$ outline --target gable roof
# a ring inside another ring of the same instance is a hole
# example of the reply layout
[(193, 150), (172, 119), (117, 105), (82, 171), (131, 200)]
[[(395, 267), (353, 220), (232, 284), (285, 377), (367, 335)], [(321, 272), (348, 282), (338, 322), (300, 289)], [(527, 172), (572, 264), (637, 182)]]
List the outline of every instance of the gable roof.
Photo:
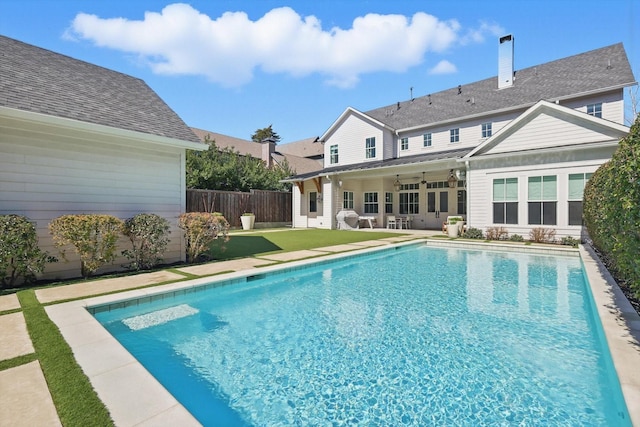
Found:
[(498, 89), (498, 80), (497, 76), (469, 84), (460, 85), (460, 93), (457, 87), (417, 98), (368, 111), (363, 113), (399, 131), (455, 121), (480, 115), (527, 108), (541, 100), (553, 101), (619, 89), (636, 84), (635, 80), (622, 43), (613, 45), (520, 70), (514, 73), (513, 87)]
[[(221, 149), (228, 148), (242, 155), (251, 156), (255, 158), (262, 159), (262, 144), (218, 133), (196, 128), (192, 128), (193, 131), (203, 143), (207, 137), (215, 142), (216, 146)], [(286, 160), (292, 170), (302, 174), (311, 172), (321, 170), (323, 166), (322, 161), (310, 158), (302, 157), (286, 153), (280, 148), (289, 144), (276, 145), (275, 151), (272, 155), (272, 160), (277, 164), (281, 164)]]
[(184, 141), (201, 143), (184, 122), (143, 80), (31, 45), (0, 35), (0, 106), (13, 109), (132, 131)]
[(390, 126), (372, 116), (365, 113), (359, 111), (352, 107), (347, 107), (343, 112), (323, 134), (320, 138), (320, 141), (325, 141), (343, 122), (347, 117), (351, 115), (356, 116), (367, 121), (370, 121), (381, 128), (388, 128)]
[[(473, 160), (474, 156), (480, 156), (484, 154), (488, 154), (509, 137), (522, 130), (526, 125), (542, 115), (560, 118), (570, 126), (579, 126), (586, 132), (591, 132), (595, 135), (602, 135), (597, 139), (603, 139), (614, 140), (616, 145), (618, 139), (628, 134), (629, 128), (623, 125), (610, 121), (604, 120), (576, 110), (545, 101), (540, 101), (502, 128), (488, 139), (476, 147), (465, 156), (465, 159), (469, 159)], [(536, 149), (552, 148), (554, 141), (552, 140), (550, 145), (537, 147), (527, 146), (527, 151)], [(561, 149), (571, 148), (575, 150), (575, 146), (569, 145)], [(515, 153), (512, 150), (510, 154)]]

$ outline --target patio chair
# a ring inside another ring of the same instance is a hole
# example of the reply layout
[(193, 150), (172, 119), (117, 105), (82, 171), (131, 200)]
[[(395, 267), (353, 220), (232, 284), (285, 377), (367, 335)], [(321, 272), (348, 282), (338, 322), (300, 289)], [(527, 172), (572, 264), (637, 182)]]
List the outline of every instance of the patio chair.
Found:
[(390, 228), (397, 229), (397, 221), (395, 216), (394, 215), (391, 215), (387, 216), (387, 229), (392, 229)]

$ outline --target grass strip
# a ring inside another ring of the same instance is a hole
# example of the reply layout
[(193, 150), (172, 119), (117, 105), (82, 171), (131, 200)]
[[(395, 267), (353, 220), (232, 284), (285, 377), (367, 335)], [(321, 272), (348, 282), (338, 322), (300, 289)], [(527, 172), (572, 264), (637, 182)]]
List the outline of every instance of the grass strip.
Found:
[(43, 307), (37, 300), (33, 290), (25, 290), (17, 294), (22, 307), (29, 334), (46, 380), (59, 417), (63, 425), (67, 427), (74, 426), (82, 427), (89, 426), (114, 426), (109, 414), (102, 401), (98, 397), (89, 380), (75, 360), (72, 351), (53, 322), (48, 317)]
[(35, 353), (31, 353), (26, 355), (22, 355), (11, 359), (0, 361), (0, 371), (26, 364), (38, 359)]

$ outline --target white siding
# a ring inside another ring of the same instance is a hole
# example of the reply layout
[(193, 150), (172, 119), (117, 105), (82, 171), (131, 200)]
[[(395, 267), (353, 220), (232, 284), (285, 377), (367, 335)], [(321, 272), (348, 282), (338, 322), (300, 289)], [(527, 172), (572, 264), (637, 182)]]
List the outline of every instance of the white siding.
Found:
[[(171, 225), (171, 242), (164, 255), (165, 262), (174, 262), (183, 259), (183, 241), (181, 232), (177, 227), (177, 218), (184, 210), (185, 190), (184, 179), (184, 150), (176, 148), (160, 148), (147, 144), (137, 147), (135, 141), (129, 141), (129, 145), (117, 145), (97, 144), (90, 140), (73, 140), (59, 141), (50, 135), (3, 129), (0, 133), (0, 214), (18, 214), (26, 216), (36, 223), (41, 248), (57, 256), (59, 251), (53, 246), (48, 230), (48, 223), (54, 218), (66, 214), (96, 213), (113, 215), (122, 219), (131, 217), (138, 213), (155, 213), (168, 219)], [(60, 262), (48, 265), (45, 278), (66, 278), (80, 275), (79, 261), (75, 254), (68, 257), (70, 262)], [(118, 267), (126, 261), (119, 258), (111, 269)], [(124, 238), (120, 243), (118, 251), (127, 248)], [(67, 254), (74, 253), (71, 247)]]
[(624, 94), (622, 89), (596, 96), (582, 98), (565, 102), (561, 102), (561, 105), (586, 113), (587, 111), (587, 105), (591, 104), (602, 103), (602, 118), (617, 123), (625, 125), (624, 118)]
[(584, 122), (577, 124), (574, 117), (559, 117), (554, 114), (541, 113), (537, 115), (523, 127), (518, 129), (505, 140), (484, 152), (486, 154), (504, 153), (572, 145), (614, 140), (617, 139), (617, 135), (604, 135)]
[[(556, 230), (558, 239), (564, 236), (580, 237), (581, 226), (568, 226), (568, 175), (575, 173), (592, 173), (612, 156), (613, 148), (599, 148), (601, 149), (581, 150), (573, 153), (557, 154), (549, 154), (533, 156), (519, 156), (490, 160), (479, 160), (470, 163), (470, 169), (467, 173), (468, 183), (468, 226), (484, 229), (493, 226), (506, 228), (510, 234), (520, 234), (527, 240), (530, 230), (537, 227), (552, 228)], [(528, 225), (527, 187), (529, 176), (557, 175), (557, 226)], [(493, 224), (493, 197), (492, 192), (493, 180), (502, 178), (518, 178), (519, 197), (518, 202), (518, 224)]]
[[(332, 166), (342, 166), (369, 161), (381, 160), (385, 154), (384, 147), (385, 136), (382, 129), (363, 119), (354, 115), (348, 115), (343, 122), (325, 142), (325, 167)], [(376, 137), (376, 159), (365, 159), (365, 143), (366, 139), (372, 137)], [(330, 146), (338, 144), (339, 158), (339, 164), (329, 164), (330, 154)]]

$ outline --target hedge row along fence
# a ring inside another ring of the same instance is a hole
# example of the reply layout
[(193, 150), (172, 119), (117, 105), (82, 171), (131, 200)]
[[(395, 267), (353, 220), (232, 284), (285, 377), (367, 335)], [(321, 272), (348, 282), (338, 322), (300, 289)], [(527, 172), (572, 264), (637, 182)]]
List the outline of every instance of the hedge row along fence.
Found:
[[(170, 224), (166, 219), (155, 214), (142, 213), (123, 221), (114, 216), (97, 214), (64, 215), (52, 220), (48, 227), (61, 258), (66, 261), (66, 251), (72, 248), (80, 257), (82, 277), (89, 277), (98, 269), (108, 263), (112, 263), (118, 255), (117, 243), (121, 236), (125, 236), (130, 242), (130, 247), (119, 252), (129, 261), (124, 267), (133, 270), (147, 270), (159, 264), (169, 242)], [(38, 239), (35, 226), (26, 216), (13, 215), (0, 215), (0, 288), (14, 287), (18, 284), (33, 282), (49, 262), (57, 262), (58, 259), (41, 250), (38, 245)], [(178, 221), (178, 227), (184, 231), (187, 261), (192, 262), (197, 260), (207, 251), (212, 241), (219, 238), (228, 239), (229, 224), (220, 213), (186, 213), (181, 215)]]
[(584, 218), (587, 229), (594, 246), (599, 250), (605, 262), (617, 278), (626, 282), (636, 298), (640, 298), (640, 116), (638, 116), (626, 137), (622, 139), (611, 160), (600, 167), (589, 180), (585, 187), (584, 196)]

